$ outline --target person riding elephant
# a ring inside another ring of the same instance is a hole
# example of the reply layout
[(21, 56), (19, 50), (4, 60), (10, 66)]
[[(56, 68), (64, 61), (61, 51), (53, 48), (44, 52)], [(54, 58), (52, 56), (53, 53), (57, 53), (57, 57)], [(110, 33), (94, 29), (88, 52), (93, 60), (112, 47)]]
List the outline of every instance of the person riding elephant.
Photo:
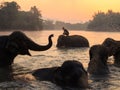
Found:
[[(89, 47), (89, 41), (86, 38), (80, 35), (69, 35), (68, 33), (67, 35), (64, 34), (65, 33), (65, 30), (64, 32), (63, 35), (61, 35), (58, 37), (58, 39), (57, 39), (57, 44), (56, 47), (58, 47), (58, 48), (69, 48), (69, 47)], [(66, 29), (65, 29), (66, 30)]]
[(1, 42), (0, 49), (0, 67), (6, 67), (11, 66), (11, 65), (14, 61), (14, 59), (18, 54), (23, 55), (28, 55), (32, 56), (31, 55), (29, 52), (29, 50), (38, 51), (44, 51), (49, 49), (50, 47), (51, 49), (52, 44), (52, 40), (50, 39), (54, 36), (53, 35), (52, 33), (48, 38), (49, 41), (48, 44), (43, 46), (44, 45), (39, 45), (26, 36), (23, 32), (19, 31), (15, 31), (13, 32), (9, 35), (6, 35), (0, 36), (0, 44)]
[(63, 27), (62, 29), (64, 30), (63, 35), (69, 36), (69, 31), (65, 28)]
[(60, 67), (57, 67), (47, 68), (35, 70), (32, 75), (36, 77), (35, 78), (41, 81), (49, 81), (58, 85), (62, 87), (71, 87), (84, 88), (88, 88), (88, 75), (81, 62), (79, 62), (75, 60), (68, 60), (64, 62), (63, 63)]
[(113, 56), (114, 58), (114, 65), (116, 66), (120, 66), (120, 41), (115, 40), (111, 38), (106, 38), (102, 44), (103, 45), (106, 47), (107, 47), (109, 55), (109, 56)]
[(90, 48), (89, 52), (90, 60), (88, 64), (88, 72), (92, 75), (104, 75), (109, 73), (108, 64), (107, 66), (108, 54), (108, 50), (105, 46), (101, 45), (94, 45)]

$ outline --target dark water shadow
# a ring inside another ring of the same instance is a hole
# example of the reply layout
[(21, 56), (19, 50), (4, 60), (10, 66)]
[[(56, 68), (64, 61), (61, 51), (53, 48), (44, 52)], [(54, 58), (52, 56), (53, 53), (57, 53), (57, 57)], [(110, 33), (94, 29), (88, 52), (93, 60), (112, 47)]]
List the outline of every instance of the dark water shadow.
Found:
[(108, 74), (104, 75), (89, 75), (89, 78), (95, 81), (99, 81), (104, 79), (105, 80), (109, 80), (110, 76), (111, 75)]
[(108, 90), (110, 85), (110, 82), (109, 81), (111, 77), (110, 74), (105, 74), (107, 75), (89, 75), (89, 79), (93, 82), (90, 83), (91, 89), (102, 90), (104, 88), (106, 90)]
[(77, 49), (81, 50), (79, 49), (84, 50), (86, 50), (90, 48), (91, 47), (68, 47), (64, 48), (57, 48), (57, 50), (69, 50), (72, 49), (70, 50), (75, 49), (77, 50)]
[(75, 53), (79, 53), (88, 51), (89, 49), (89, 47), (85, 47), (77, 48), (71, 47), (73, 48), (58, 48), (57, 51), (59, 54), (63, 54), (66, 53), (70, 54), (71, 52)]

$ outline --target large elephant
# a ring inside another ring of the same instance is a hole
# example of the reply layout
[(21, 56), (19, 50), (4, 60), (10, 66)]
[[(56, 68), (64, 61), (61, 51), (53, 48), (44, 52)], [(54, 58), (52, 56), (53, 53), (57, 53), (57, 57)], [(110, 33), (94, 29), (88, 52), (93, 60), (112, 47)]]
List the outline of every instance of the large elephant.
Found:
[(52, 46), (52, 42), (51, 37), (53, 37), (53, 34), (48, 37), (49, 42), (48, 44), (43, 46), (44, 45), (39, 45), (26, 36), (25, 34), (19, 31), (15, 31), (9, 35), (0, 36), (0, 45), (1, 43), (0, 48), (0, 67), (5, 67), (9, 66), (13, 63), (14, 59), (18, 54), (23, 55), (31, 55), (28, 50), (41, 51), (47, 50)]
[(66, 61), (59, 67), (46, 68), (42, 69), (35, 70), (33, 73), (33, 77), (34, 76), (41, 81), (46, 81), (44, 80), (48, 81), (52, 81), (51, 82), (63, 87), (67, 87), (65, 86), (71, 87), (86, 88), (88, 87), (88, 75), (82, 64), (82, 63), (79, 62), (74, 60), (68, 60)]
[(90, 60), (88, 66), (88, 72), (93, 75), (104, 75), (109, 73), (108, 65), (107, 64), (108, 54), (108, 50), (105, 46), (101, 45), (94, 45), (90, 48), (89, 52)]
[(64, 36), (66, 35), (60, 35), (58, 38), (56, 47), (57, 46), (58, 48), (62, 48), (63, 46), (63, 48), (72, 47), (89, 47), (89, 43), (87, 39), (85, 37), (78, 35)]
[(120, 66), (120, 41), (115, 40), (111, 38), (106, 38), (102, 44), (103, 45), (106, 47), (107, 47), (109, 54), (109, 56), (113, 56), (114, 58), (114, 63), (116, 66)]

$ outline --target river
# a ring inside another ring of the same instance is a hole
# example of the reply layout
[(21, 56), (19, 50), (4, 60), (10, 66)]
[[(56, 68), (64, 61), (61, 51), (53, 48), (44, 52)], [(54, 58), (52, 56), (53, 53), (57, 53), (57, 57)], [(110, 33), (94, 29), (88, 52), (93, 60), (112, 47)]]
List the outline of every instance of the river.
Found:
[[(54, 34), (53, 41), (53, 45), (49, 50), (45, 51), (36, 51), (38, 52), (30, 51), (32, 55), (33, 56), (19, 55), (15, 58), (14, 63), (12, 66), (12, 71), (8, 70), (4, 71), (0, 71), (0, 90), (79, 90), (81, 89), (66, 88), (62, 88), (52, 83), (47, 81), (43, 81), (35, 80), (33, 76), (32, 78), (31, 72), (34, 70), (42, 68), (48, 68), (56, 66), (60, 66), (64, 61), (69, 60), (77, 60), (81, 62), (84, 66), (85, 69), (87, 70), (89, 59), (89, 48), (68, 49), (57, 49), (56, 47), (57, 39), (60, 34), (62, 34), (62, 30), (54, 30), (46, 31), (48, 30), (44, 30), (42, 31), (24, 31), (24, 33), (34, 41), (39, 44), (44, 45), (48, 43), (48, 37), (50, 34)], [(120, 88), (120, 68), (114, 66), (112, 63), (109, 67), (111, 73), (110, 74), (108, 77), (99, 77), (93, 78), (89, 76), (89, 84), (90, 88), (85, 90), (119, 90)], [(105, 38), (110, 37), (117, 40), (120, 40), (120, 32), (103, 32), (85, 31), (75, 31), (71, 30), (70, 33), (71, 35), (78, 34), (76, 35), (81, 35), (85, 37), (89, 40), (90, 46), (97, 44), (101, 44), (105, 39)], [(8, 35), (12, 32), (0, 32), (0, 35)], [(111, 63), (113, 62), (113, 57), (109, 57), (109, 60), (107, 60)], [(13, 80), (9, 79), (9, 78), (15, 78)], [(8, 77), (6, 79), (6, 76), (10, 76)]]

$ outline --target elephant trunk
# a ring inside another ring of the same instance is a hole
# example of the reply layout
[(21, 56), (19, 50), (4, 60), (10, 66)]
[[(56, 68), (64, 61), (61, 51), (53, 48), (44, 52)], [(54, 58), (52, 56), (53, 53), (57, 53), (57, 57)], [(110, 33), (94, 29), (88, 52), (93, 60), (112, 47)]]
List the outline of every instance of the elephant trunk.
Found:
[(52, 39), (50, 39), (54, 36), (53, 35), (52, 33), (48, 38), (49, 42), (48, 40), (48, 44), (43, 46), (44, 45), (40, 45), (36, 43), (29, 38), (23, 33), (19, 31), (17, 31), (13, 32), (9, 37), (11, 37), (9, 39), (11, 40), (8, 40), (12, 42), (13, 41), (19, 43), (17, 44), (22, 44), (21, 47), (23, 45), (25, 49), (28, 49), (36, 51), (43, 51), (49, 49), (52, 45)]
[(26, 41), (28, 48), (29, 49), (35, 51), (44, 51), (49, 49), (49, 47), (50, 49), (53, 43), (51, 37), (52, 39), (53, 35), (52, 33), (48, 38), (48, 44), (43, 46), (44, 45), (39, 45), (31, 40), (31, 39), (26, 40)]

